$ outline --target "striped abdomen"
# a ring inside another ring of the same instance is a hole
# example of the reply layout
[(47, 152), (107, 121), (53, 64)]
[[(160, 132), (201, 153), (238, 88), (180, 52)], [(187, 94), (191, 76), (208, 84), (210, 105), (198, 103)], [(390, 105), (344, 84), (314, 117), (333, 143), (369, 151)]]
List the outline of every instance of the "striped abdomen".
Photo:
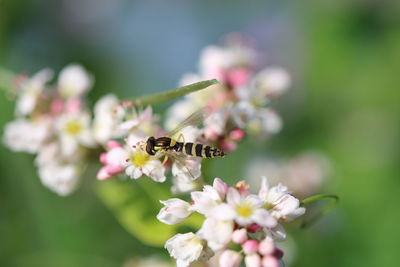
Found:
[(170, 148), (174, 150), (174, 151), (183, 153), (187, 155), (200, 157), (205, 158), (225, 157), (225, 152), (217, 148), (206, 145), (195, 143), (188, 142), (186, 143), (180, 142), (176, 142), (176, 144), (172, 147)]

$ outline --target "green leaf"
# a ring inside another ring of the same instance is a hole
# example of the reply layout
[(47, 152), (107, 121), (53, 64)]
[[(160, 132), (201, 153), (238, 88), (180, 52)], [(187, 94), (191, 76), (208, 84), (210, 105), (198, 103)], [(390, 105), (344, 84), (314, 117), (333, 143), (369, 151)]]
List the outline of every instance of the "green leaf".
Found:
[(191, 216), (181, 223), (176, 225), (166, 225), (157, 220), (156, 216), (162, 206), (158, 200), (165, 200), (171, 197), (168, 188), (145, 177), (138, 180), (130, 180), (124, 181), (115, 179), (99, 182), (97, 186), (97, 193), (99, 197), (114, 214), (119, 223), (130, 233), (145, 244), (152, 246), (160, 247), (164, 246), (166, 240), (170, 238), (178, 232), (179, 228), (186, 227), (195, 229), (199, 229), (203, 220), (201, 216)]
[(178, 88), (168, 91), (154, 94), (133, 99), (133, 100), (135, 104), (144, 105), (152, 105), (158, 103), (163, 102), (180, 97), (193, 92), (204, 89), (212, 85), (219, 83), (216, 79), (212, 79), (214, 80), (208, 80), (199, 82)]

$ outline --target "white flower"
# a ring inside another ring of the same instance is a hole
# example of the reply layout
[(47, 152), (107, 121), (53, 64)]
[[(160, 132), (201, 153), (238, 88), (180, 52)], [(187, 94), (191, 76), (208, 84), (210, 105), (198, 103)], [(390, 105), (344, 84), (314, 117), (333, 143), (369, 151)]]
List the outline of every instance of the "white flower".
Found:
[(16, 103), (16, 115), (29, 115), (35, 109), (38, 99), (45, 88), (45, 84), (51, 80), (53, 76), (52, 70), (48, 69), (44, 69), (34, 75), (22, 84), (21, 89), (21, 93), (20, 93)]
[(242, 255), (238, 252), (231, 250), (225, 250), (221, 255), (219, 259), (219, 265), (222, 267), (236, 267), (240, 264), (242, 259)]
[(94, 141), (90, 127), (90, 115), (84, 111), (76, 113), (64, 113), (57, 118), (56, 125), (59, 135), (62, 151), (65, 156), (71, 156), (76, 153), (80, 145), (87, 147), (94, 147)]
[(266, 96), (278, 96), (286, 92), (290, 86), (291, 82), (291, 77), (285, 69), (278, 67), (268, 67), (261, 71), (257, 74), (254, 80), (255, 86)]
[(179, 234), (175, 235), (166, 242), (165, 247), (168, 251), (171, 256), (177, 260), (177, 267), (184, 267), (188, 266), (192, 262), (197, 260), (200, 258), (204, 248), (204, 241), (199, 238), (196, 234), (189, 232), (191, 233)]
[(133, 179), (137, 179), (144, 175), (148, 176), (157, 182), (164, 182), (166, 179), (165, 172), (165, 168), (157, 157), (151, 156), (145, 151), (142, 150), (136, 145), (139, 140), (144, 140), (138, 136), (131, 134), (128, 138), (128, 144), (130, 148), (129, 156), (125, 160), (125, 173)]
[(61, 96), (68, 99), (71, 98), (76, 98), (81, 96), (87, 92), (91, 87), (93, 83), (93, 79), (86, 71), (83, 67), (79, 65), (74, 64), (66, 66), (60, 73), (58, 80), (58, 89)]
[(121, 118), (118, 118), (116, 111), (116, 108), (119, 102), (117, 97), (112, 94), (108, 94), (99, 99), (96, 104), (94, 108), (93, 134), (93, 136), (97, 142), (104, 144), (108, 141), (113, 138), (121, 137), (123, 133), (118, 133), (121, 131), (117, 131), (117, 126), (120, 122)]
[[(229, 203), (222, 208), (227, 209), (225, 213), (227, 217), (233, 215), (236, 222), (240, 225), (245, 226), (254, 223), (258, 224), (265, 227), (274, 227), (277, 223), (275, 219), (271, 216), (267, 210), (262, 207), (264, 203), (258, 196), (254, 195), (241, 195), (235, 188), (230, 188), (227, 195), (227, 203)], [(221, 211), (217, 213), (221, 215)], [(228, 211), (230, 207), (231, 211)]]
[(224, 221), (216, 220), (212, 218), (207, 218), (203, 223), (201, 228), (198, 233), (201, 238), (206, 240), (209, 247), (215, 251), (222, 249), (227, 244), (231, 241), (233, 230), (233, 225), (234, 227), (233, 221)]
[(170, 224), (171, 225), (179, 223), (188, 217), (191, 213), (192, 212), (188, 209), (190, 208), (190, 204), (180, 199), (174, 198), (173, 199), (169, 199), (165, 201), (159, 201), (166, 207), (163, 207), (160, 211), (157, 216), (157, 219), (166, 224)]
[(246, 267), (261, 267), (261, 257), (256, 253), (250, 255), (246, 255), (245, 259), (245, 263)]
[(279, 220), (283, 220), (288, 221), (292, 220), (304, 214), (305, 212), (305, 208), (300, 206), (300, 201), (296, 198), (291, 195), (289, 190), (284, 186), (280, 184), (277, 186), (269, 188), (268, 183), (266, 177), (262, 177), (262, 181), (261, 186), (259, 193), (259, 197), (265, 202), (273, 217)]
[(67, 165), (59, 164), (55, 162), (55, 163), (38, 167), (39, 176), (42, 183), (44, 185), (61, 196), (65, 196), (69, 194), (74, 191), (79, 181), (80, 171), (77, 165), (65, 164)]
[(214, 209), (218, 207), (222, 202), (223, 201), (218, 191), (213, 187), (208, 185), (204, 185), (203, 191), (197, 191), (191, 192), (191, 197), (194, 203), (193, 204), (191, 208), (191, 210), (195, 211), (204, 215), (207, 217), (211, 216), (214, 212)]
[(255, 116), (249, 121), (247, 123), (246, 129), (252, 134), (257, 136), (264, 137), (270, 134), (275, 134), (279, 132), (282, 128), (283, 123), (281, 119), (276, 112), (270, 109), (264, 108), (260, 108), (255, 112)]
[(50, 127), (50, 122), (46, 120), (39, 119), (39, 120), (32, 121), (24, 119), (17, 119), (17, 120), (10, 122), (5, 125), (4, 132), (3, 141), (11, 150), (19, 152), (37, 153), (45, 141), (49, 138), (51, 134)]
[(257, 111), (254, 105), (248, 101), (242, 101), (238, 102), (232, 109), (232, 117), (237, 126), (241, 128), (245, 128), (248, 121), (253, 118), (257, 112)]

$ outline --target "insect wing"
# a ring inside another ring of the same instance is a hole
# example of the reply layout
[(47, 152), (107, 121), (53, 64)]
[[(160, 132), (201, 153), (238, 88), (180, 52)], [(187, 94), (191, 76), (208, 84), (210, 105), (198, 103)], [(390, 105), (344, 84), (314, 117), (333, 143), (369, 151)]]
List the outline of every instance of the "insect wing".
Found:
[(167, 156), (171, 158), (177, 166), (179, 168), (183, 170), (182, 174), (185, 175), (187, 175), (191, 178), (186, 181), (189, 183), (197, 179), (200, 175), (196, 175), (195, 170), (190, 170), (189, 163), (188, 165), (188, 160), (191, 160), (196, 161), (197, 159), (176, 153), (172, 152), (167, 152)]
[(206, 118), (210, 115), (206, 107), (204, 107), (196, 111), (190, 115), (180, 123), (171, 131), (167, 135), (171, 137), (178, 133), (185, 128), (189, 126), (197, 126), (201, 124), (205, 119)]

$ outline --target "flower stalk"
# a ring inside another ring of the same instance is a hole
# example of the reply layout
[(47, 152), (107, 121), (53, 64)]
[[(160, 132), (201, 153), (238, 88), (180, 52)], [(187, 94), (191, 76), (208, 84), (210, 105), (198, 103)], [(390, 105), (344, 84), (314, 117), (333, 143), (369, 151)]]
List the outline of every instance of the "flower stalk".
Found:
[(178, 98), (187, 94), (201, 90), (206, 88), (212, 85), (220, 83), (215, 79), (211, 79), (213, 80), (207, 80), (195, 83), (164, 92), (148, 95), (133, 99), (134, 103), (137, 104), (145, 106), (148, 105), (153, 105), (158, 103), (163, 102), (177, 98)]

